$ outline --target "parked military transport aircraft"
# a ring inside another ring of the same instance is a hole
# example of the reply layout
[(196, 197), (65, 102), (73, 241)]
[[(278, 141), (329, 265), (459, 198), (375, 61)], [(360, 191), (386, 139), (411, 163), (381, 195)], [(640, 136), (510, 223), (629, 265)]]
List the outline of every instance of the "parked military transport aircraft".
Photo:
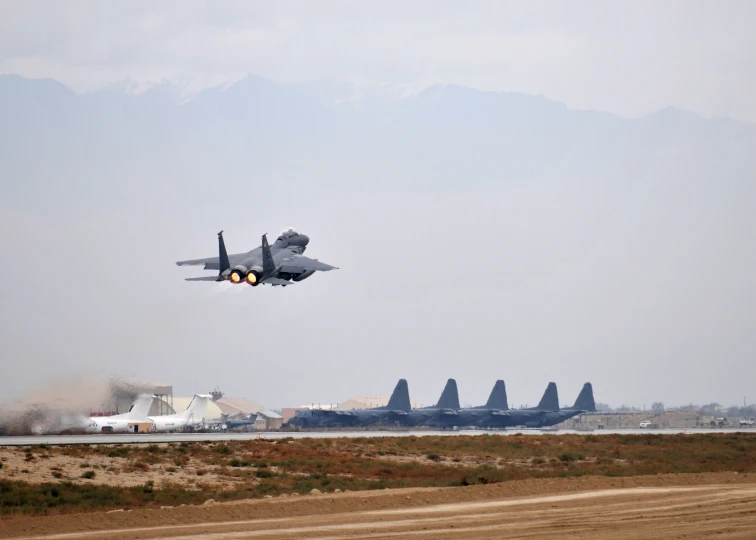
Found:
[(302, 255), (311, 239), (290, 227), (283, 230), (273, 245), (269, 245), (266, 233), (262, 237), (262, 246), (245, 253), (228, 255), (226, 249), (222, 231), (218, 233), (219, 251), (218, 257), (181, 261), (175, 263), (179, 266), (204, 265), (204, 270), (218, 270), (218, 276), (209, 276), (186, 278), (187, 281), (228, 281), (235, 284), (244, 283), (254, 286), (264, 284), (285, 286), (305, 279), (317, 271), (327, 271), (337, 268)]
[(514, 427), (521, 426), (534, 428), (537, 427), (544, 427), (554, 424), (545, 423), (544, 418), (550, 413), (559, 412), (559, 403), (557, 387), (554, 382), (550, 382), (539, 403), (536, 407), (523, 409), (511, 409), (505, 412), (506, 414), (497, 415), (495, 420), (491, 418), (484, 423), (485, 427)]
[(482, 406), (462, 409), (432, 418), (427, 425), (440, 428), (473, 426), (478, 427), (506, 427), (506, 422), (500, 421), (499, 417), (504, 416), (508, 422), (509, 416), (507, 398), (505, 386), (503, 380), (497, 380), (486, 404)]
[(556, 383), (550, 382), (538, 406), (534, 408), (501, 411), (497, 414), (487, 418), (483, 418), (478, 425), (489, 427), (514, 427), (521, 426), (531, 428), (537, 428), (553, 426), (581, 413), (595, 410), (592, 387), (590, 383), (585, 384), (573, 407), (560, 409)]
[(89, 418), (86, 429), (90, 432), (124, 432), (135, 431), (138, 429), (134, 425), (137, 423), (143, 423), (152, 422), (147, 418), (154, 396), (152, 395), (144, 394), (138, 396), (128, 412), (115, 415)]
[(504, 381), (497, 380), (485, 406), (460, 409), (456, 381), (450, 378), (437, 404), (427, 408), (411, 409), (407, 384), (405, 380), (400, 380), (386, 407), (363, 410), (324, 410), (318, 409), (298, 411), (288, 425), (313, 428), (348, 427), (362, 427), (382, 425), (403, 426), (423, 426), (439, 428), (462, 428), (467, 427), (490, 428), (508, 428), (517, 427), (538, 428), (552, 426), (583, 412), (596, 411), (591, 384), (586, 383), (573, 406), (560, 410), (557, 387), (553, 382), (549, 383), (538, 405), (534, 408), (520, 409), (509, 409)]
[(410, 423), (414, 426), (430, 426), (449, 427), (457, 425), (458, 416), (457, 412), (460, 408), (457, 385), (455, 379), (448, 379), (447, 383), (436, 405), (417, 409), (413, 409), (410, 413)]
[(210, 395), (201, 395), (197, 394), (193, 398), (186, 410), (182, 412), (168, 415), (156, 416), (147, 417), (153, 424), (153, 431), (162, 432), (171, 432), (202, 424), (206, 409), (211, 397)]
[(573, 406), (567, 408), (563, 408), (558, 411), (551, 411), (546, 413), (539, 419), (540, 425), (536, 427), (552, 426), (585, 412), (595, 412), (596, 410), (592, 387), (591, 383), (587, 381), (584, 385)]
[(408, 426), (410, 421), (409, 417), (411, 406), (407, 381), (400, 378), (386, 406), (369, 409), (353, 409), (349, 410), (327, 409), (321, 409), (301, 410), (296, 412), (294, 417), (288, 423), (293, 426), (316, 428), (360, 426), (385, 425), (397, 425)]

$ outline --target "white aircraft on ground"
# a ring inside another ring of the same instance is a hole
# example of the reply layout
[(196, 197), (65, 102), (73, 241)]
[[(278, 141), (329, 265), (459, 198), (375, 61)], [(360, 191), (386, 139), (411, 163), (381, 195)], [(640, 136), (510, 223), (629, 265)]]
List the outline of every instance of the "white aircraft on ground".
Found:
[(94, 417), (90, 417), (87, 422), (87, 431), (96, 433), (105, 432), (138, 432), (139, 430), (136, 424), (152, 422), (147, 416), (153, 400), (155, 396), (147, 394), (143, 394), (138, 396), (130, 408), (128, 412), (109, 416)]
[(189, 426), (196, 426), (202, 424), (207, 406), (212, 397), (209, 395), (204, 395), (196, 394), (185, 411), (169, 415), (157, 416), (152, 416), (148, 418), (153, 425), (152, 430), (158, 432), (170, 432), (179, 430)]

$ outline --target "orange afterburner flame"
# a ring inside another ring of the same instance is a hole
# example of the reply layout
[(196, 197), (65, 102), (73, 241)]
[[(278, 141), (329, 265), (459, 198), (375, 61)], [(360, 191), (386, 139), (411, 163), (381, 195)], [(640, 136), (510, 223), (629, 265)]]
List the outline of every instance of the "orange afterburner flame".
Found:
[(251, 285), (253, 285), (257, 283), (257, 277), (253, 272), (249, 272), (246, 277), (247, 282)]
[(229, 276), (229, 280), (233, 283), (239, 283), (241, 280), (241, 276), (237, 271), (233, 271)]

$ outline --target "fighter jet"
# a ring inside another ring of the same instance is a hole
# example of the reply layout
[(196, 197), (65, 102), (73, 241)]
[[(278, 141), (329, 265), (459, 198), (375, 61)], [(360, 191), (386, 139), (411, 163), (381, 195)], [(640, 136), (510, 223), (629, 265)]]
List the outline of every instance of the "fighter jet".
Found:
[(448, 379), (447, 383), (438, 401), (434, 406), (414, 409), (410, 413), (410, 421), (411, 425), (416, 426), (420, 425), (445, 428), (459, 425), (458, 422), (458, 411), (460, 408), (457, 385), (455, 379)]
[(327, 271), (337, 268), (321, 262), (316, 259), (311, 259), (302, 255), (310, 240), (306, 235), (300, 234), (293, 228), (289, 227), (283, 230), (273, 245), (269, 245), (266, 234), (262, 234), (262, 246), (245, 253), (228, 255), (226, 249), (222, 231), (218, 232), (219, 253), (218, 257), (181, 261), (175, 263), (179, 266), (204, 265), (204, 270), (218, 270), (218, 276), (209, 276), (186, 278), (187, 281), (228, 281), (235, 284), (246, 283), (252, 286), (264, 284), (285, 286), (305, 279), (317, 271)]
[(348, 410), (326, 409), (311, 409), (297, 411), (288, 424), (294, 426), (317, 428), (344, 427), (390, 426), (401, 425), (406, 426), (410, 424), (410, 416), (411, 406), (406, 379), (400, 379), (397, 384), (386, 406), (369, 409), (354, 409)]

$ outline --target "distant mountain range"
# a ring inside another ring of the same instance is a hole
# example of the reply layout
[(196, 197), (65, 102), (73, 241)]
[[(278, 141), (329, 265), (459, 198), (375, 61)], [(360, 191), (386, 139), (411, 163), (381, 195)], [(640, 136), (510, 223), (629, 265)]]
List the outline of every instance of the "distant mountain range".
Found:
[[(180, 89), (166, 84), (135, 95), (120, 86), (80, 95), (53, 80), (4, 75), (0, 77), (0, 158), (4, 168), (0, 196), (3, 205), (33, 205), (40, 192), (52, 192), (66, 200), (86, 193), (89, 201), (104, 198), (98, 204), (113, 204), (146, 192), (159, 199), (179, 192), (191, 201), (207, 201), (209, 188), (217, 184), (247, 190), (286, 178), (287, 186), (304, 189), (383, 190), (485, 190), (543, 181), (568, 182), (632, 182), (656, 170), (661, 178), (670, 167), (695, 176), (706, 170), (716, 172), (716, 182), (736, 181), (745, 176), (751, 178), (756, 164), (756, 126), (728, 120), (711, 120), (670, 107), (639, 119), (627, 119), (601, 112), (573, 110), (543, 97), (503, 92), (488, 92), (452, 85), (435, 85), (415, 96), (385, 100), (368, 98), (356, 105), (347, 99), (345, 87), (321, 84), (282, 86), (253, 75), (225, 88), (209, 88), (182, 102)], [(101, 190), (103, 183), (117, 188)]]

